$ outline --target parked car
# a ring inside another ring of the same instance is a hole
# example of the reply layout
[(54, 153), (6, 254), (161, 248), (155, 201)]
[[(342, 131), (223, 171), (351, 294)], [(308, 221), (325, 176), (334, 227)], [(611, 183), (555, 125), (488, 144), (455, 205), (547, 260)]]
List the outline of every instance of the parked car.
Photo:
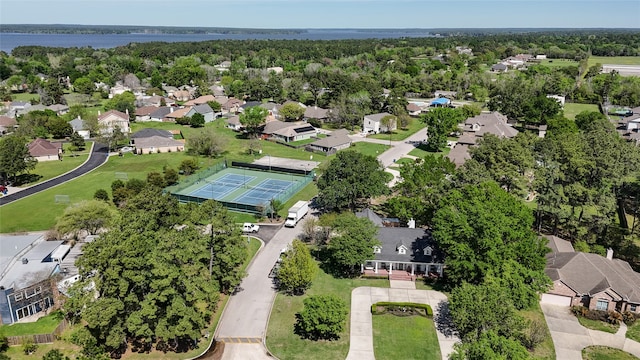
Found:
[(244, 223), (243, 226), (243, 232), (253, 233), (257, 233), (259, 230), (259, 225), (251, 223)]

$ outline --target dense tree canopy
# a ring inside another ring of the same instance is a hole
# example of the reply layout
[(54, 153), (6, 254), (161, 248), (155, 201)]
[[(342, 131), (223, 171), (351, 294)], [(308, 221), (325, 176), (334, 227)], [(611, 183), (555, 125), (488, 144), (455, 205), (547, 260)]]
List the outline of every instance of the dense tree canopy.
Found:
[(546, 289), (550, 279), (543, 272), (545, 265), (546, 242), (539, 239), (532, 230), (533, 218), (531, 211), (519, 200), (510, 195), (493, 182), (476, 185), (469, 185), (451, 191), (442, 200), (433, 218), (433, 235), (439, 246), (446, 255), (447, 261), (446, 278), (449, 285), (459, 285), (465, 282), (472, 284), (482, 284), (489, 275), (510, 288), (509, 296), (518, 308), (525, 308), (537, 302), (538, 292)]
[(3, 178), (7, 179), (13, 177), (14, 181), (16, 180), (18, 175), (34, 168), (37, 162), (29, 153), (27, 146), (28, 142), (26, 138), (19, 136), (11, 135), (0, 138), (0, 171)]
[(319, 189), (318, 204), (322, 207), (329, 210), (355, 209), (362, 203), (367, 201), (372, 197), (384, 194), (389, 191), (385, 181), (386, 177), (380, 164), (376, 158), (353, 151), (341, 151), (330, 162), (328, 166), (318, 180), (317, 184)]
[(311, 255), (308, 246), (299, 240), (294, 240), (291, 246), (282, 256), (282, 260), (279, 267), (277, 276), (279, 285), (279, 289), (287, 293), (301, 295), (309, 288), (318, 270), (318, 265)]

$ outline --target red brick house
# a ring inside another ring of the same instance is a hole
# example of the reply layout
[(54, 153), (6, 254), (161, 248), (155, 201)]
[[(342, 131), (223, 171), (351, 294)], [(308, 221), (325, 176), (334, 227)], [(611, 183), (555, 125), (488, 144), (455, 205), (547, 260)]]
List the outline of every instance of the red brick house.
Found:
[(545, 271), (553, 282), (553, 288), (546, 293), (542, 295), (542, 302), (568, 306), (584, 306), (594, 310), (599, 310), (640, 313), (640, 273), (635, 272), (627, 262), (613, 258), (613, 251), (609, 249), (606, 257), (597, 254), (578, 252), (574, 250), (570, 242), (554, 236), (545, 236), (550, 240), (548, 245), (552, 252), (547, 255), (547, 265)]

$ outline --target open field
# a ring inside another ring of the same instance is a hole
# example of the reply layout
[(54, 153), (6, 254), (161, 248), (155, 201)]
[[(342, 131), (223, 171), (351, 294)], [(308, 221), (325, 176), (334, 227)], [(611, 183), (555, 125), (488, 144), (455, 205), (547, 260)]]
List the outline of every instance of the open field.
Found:
[(576, 115), (584, 111), (588, 111), (599, 112), (598, 106), (594, 104), (587, 104), (569, 103), (565, 103), (564, 110), (564, 115), (567, 119), (574, 120)]
[(541, 60), (539, 64), (545, 66), (556, 68), (562, 67), (577, 66), (579, 65), (579, 63), (573, 60), (561, 59), (544, 59), (546, 60)]
[(599, 56), (590, 56), (588, 60), (588, 65), (591, 66), (595, 65), (597, 63), (603, 64), (622, 65), (640, 65), (640, 56), (617, 56), (613, 57)]
[(591, 346), (582, 350), (582, 355), (584, 360), (638, 360), (638, 358), (629, 353), (616, 349), (603, 346)]
[(33, 99), (37, 101), (39, 101), (41, 97), (37, 94), (25, 93), (15, 93), (10, 95), (14, 102), (15, 101), (30, 101)]
[(345, 301), (350, 310), (351, 290), (359, 286), (389, 287), (389, 281), (382, 279), (336, 279), (320, 270), (307, 294), (300, 296), (289, 296), (278, 293), (272, 310), (266, 337), (266, 344), (271, 353), (280, 359), (285, 360), (295, 359), (310, 360), (344, 359), (348, 353), (349, 345), (349, 317), (339, 340), (333, 341), (317, 341), (305, 340), (294, 334), (295, 314), (303, 309), (303, 299), (311, 295), (336, 295)]
[(430, 359), (437, 360), (441, 359), (441, 354), (433, 320), (425, 317), (419, 316), (402, 317), (389, 314), (372, 316), (373, 326), (374, 348), (375, 357), (379, 359), (430, 360)]

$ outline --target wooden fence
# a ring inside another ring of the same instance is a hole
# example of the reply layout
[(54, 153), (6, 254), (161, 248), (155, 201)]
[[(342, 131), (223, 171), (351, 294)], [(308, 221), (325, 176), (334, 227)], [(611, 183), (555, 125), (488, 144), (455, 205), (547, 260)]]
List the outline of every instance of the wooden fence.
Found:
[(39, 344), (53, 343), (62, 333), (69, 325), (68, 321), (64, 318), (61, 322), (52, 333), (48, 334), (25, 335), (21, 336), (11, 336), (7, 337), (9, 346), (23, 345), (28, 339), (32, 339), (34, 343)]

